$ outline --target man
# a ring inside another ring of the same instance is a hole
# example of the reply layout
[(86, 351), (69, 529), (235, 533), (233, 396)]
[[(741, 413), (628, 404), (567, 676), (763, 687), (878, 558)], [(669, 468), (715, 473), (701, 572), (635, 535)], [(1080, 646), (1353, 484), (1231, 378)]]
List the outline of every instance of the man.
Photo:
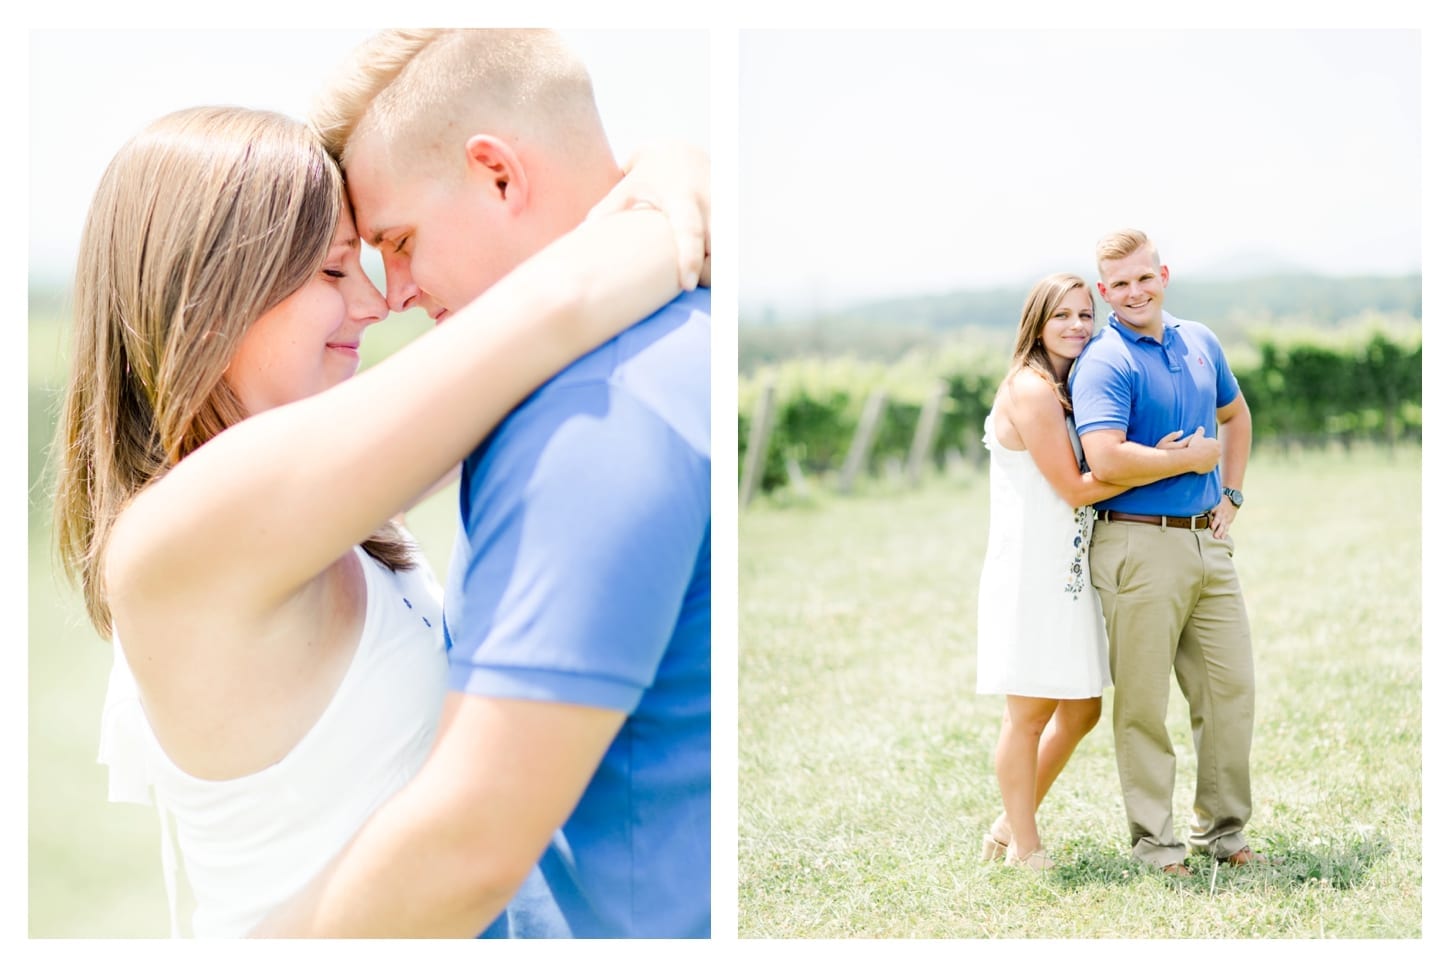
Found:
[[(698, 937), (709, 936), (710, 650), (709, 295), (702, 289), (687, 294), (562, 373), (512, 414), (463, 464), (460, 492), (461, 529), (444, 599), (451, 687), (434, 749), (417, 777), (377, 813), (335, 864), (259, 932), (401, 936), (473, 936), (505, 909), (514, 936)], [(620, 182), (584, 69), (554, 35), (544, 31), (389, 31), (364, 46), (353, 70), (324, 101), (316, 122), (346, 171), (360, 235), (382, 251), (391, 309), (422, 308), (439, 321), (577, 224)], [(518, 892), (536, 865), (547, 889)]]
[(1114, 685), (1113, 720), (1117, 759), (1134, 857), (1173, 875), (1189, 875), (1185, 845), (1174, 836), (1172, 804), (1176, 757), (1165, 723), (1171, 671), (1188, 702), (1199, 764), (1189, 842), (1194, 850), (1236, 866), (1264, 860), (1247, 845), (1243, 831), (1251, 813), (1249, 761), (1254, 705), (1254, 684), (1249, 622), (1232, 558), (1231, 526), (1244, 499), (1242, 489), (1252, 436), (1251, 415), (1216, 337), (1206, 326), (1171, 316), (1162, 307), (1170, 273), (1147, 236), (1136, 230), (1106, 236), (1098, 245), (1099, 292), (1112, 309), (1109, 322), (1079, 357), (1070, 382), (1075, 421), (1087, 463), (1105, 481), (1130, 478), (1165, 458), (1152, 444), (1168, 432), (1201, 426), (1221, 441), (1221, 470), (1168, 477), (1099, 503), (1089, 562), (1105, 615)]

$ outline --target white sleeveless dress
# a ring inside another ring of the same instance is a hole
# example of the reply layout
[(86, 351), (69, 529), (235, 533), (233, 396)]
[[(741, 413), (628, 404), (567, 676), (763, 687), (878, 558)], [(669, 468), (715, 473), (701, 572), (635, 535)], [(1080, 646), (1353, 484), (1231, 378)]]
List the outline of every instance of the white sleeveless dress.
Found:
[(366, 577), (366, 615), (363, 631), (349, 669), (319, 720), (282, 760), (256, 773), (226, 781), (201, 780), (182, 771), (165, 755), (146, 718), (135, 682), (118, 643), (103, 713), (100, 762), (110, 767), (110, 800), (156, 804), (161, 814), (163, 866), (171, 907), (173, 936), (179, 936), (171, 826), (196, 906), (191, 927), (196, 937), (243, 937), (278, 904), (295, 894), (339, 852), (370, 814), (417, 772), (431, 748), (445, 693), (447, 664), (441, 631), (441, 589), (423, 561), (412, 571), (394, 573), (358, 549)]
[[(990, 454), (990, 504), (988, 545), (978, 590), (977, 693), (1065, 699), (1099, 697), (1110, 682), (1105, 626), (1099, 598), (1091, 582), (1087, 556), (1093, 525), (1092, 507), (1071, 509), (1041, 474), (1028, 451), (1007, 450), (995, 436), (992, 414), (987, 415), (984, 442)], [(1081, 464), (1081, 450), (1070, 418), (1066, 418), (1069, 435)]]

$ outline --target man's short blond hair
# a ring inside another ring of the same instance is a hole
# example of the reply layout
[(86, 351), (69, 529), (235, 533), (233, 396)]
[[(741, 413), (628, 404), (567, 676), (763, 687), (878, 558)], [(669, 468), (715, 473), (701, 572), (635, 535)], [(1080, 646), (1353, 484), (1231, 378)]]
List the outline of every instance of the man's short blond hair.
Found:
[(566, 147), (579, 143), (579, 139), (604, 137), (587, 69), (554, 31), (533, 29), (394, 29), (379, 33), (356, 49), (315, 103), (311, 121), (332, 156), (345, 168), (351, 146), (364, 137), (378, 136), (395, 152), (398, 148), (417, 161), (451, 146), (450, 134), (469, 134), (483, 131)]
[(1159, 264), (1159, 255), (1156, 246), (1144, 232), (1134, 229), (1124, 229), (1112, 233), (1099, 240), (1096, 251), (1097, 268), (1101, 276), (1104, 261), (1123, 259), (1144, 247), (1148, 247), (1155, 264)]

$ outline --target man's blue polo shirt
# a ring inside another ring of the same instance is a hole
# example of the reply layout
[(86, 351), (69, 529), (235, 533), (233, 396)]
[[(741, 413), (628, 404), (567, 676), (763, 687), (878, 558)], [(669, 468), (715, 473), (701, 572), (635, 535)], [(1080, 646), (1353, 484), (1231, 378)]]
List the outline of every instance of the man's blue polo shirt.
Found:
[[(1163, 342), (1134, 330), (1111, 315), (1108, 324), (1090, 341), (1076, 362), (1069, 380), (1076, 428), (1080, 437), (1096, 429), (1124, 430), (1128, 441), (1152, 447), (1168, 433), (1178, 430), (1189, 437), (1200, 425), (1207, 436), (1217, 437), (1217, 409), (1234, 401), (1240, 390), (1216, 336), (1200, 323), (1177, 319), (1164, 312)], [(1221, 498), (1221, 476), (1217, 468), (1210, 474), (1184, 474), (1134, 488), (1096, 504), (1099, 509), (1156, 515), (1194, 516), (1217, 506)]]
[(548, 890), (525, 889), (508, 911), (513, 935), (603, 937), (701, 937), (709, 935), (710, 839), (710, 612), (709, 291), (688, 293), (565, 370), (511, 414), (463, 464), (460, 492), (461, 525), (444, 599), (451, 688), (471, 694), (577, 704), (625, 712), (627, 718), (579, 802), (538, 863)]

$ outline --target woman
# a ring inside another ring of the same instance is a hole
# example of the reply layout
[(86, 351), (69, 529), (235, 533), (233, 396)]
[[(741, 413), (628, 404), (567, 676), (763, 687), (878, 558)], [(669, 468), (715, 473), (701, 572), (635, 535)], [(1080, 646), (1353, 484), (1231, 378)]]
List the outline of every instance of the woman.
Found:
[[(99, 632), (114, 639), (115, 663), (104, 716), (102, 758), (112, 767), (111, 797), (146, 801), (153, 787), (165, 838), (173, 820), (195, 902), (194, 933), (237, 937), (307, 881), (420, 765), (430, 746), (445, 691), (437, 585), (393, 519), (437, 483), (520, 401), (558, 370), (677, 295), (680, 266), (698, 273), (703, 252), (678, 258), (668, 222), (658, 211), (628, 211), (592, 218), (413, 344), (354, 379), (363, 331), (388, 311), (364, 273), (340, 172), (305, 124), (272, 113), (200, 107), (163, 117), (121, 150), (102, 179), (88, 217), (77, 273), (75, 352), (59, 434), (57, 542)], [(177, 933), (174, 882), (167, 866), (173, 930)]]
[[(990, 520), (987, 552), (978, 596), (977, 692), (1006, 695), (1006, 709), (994, 758), (1004, 809), (983, 837), (983, 860), (1005, 857), (1008, 864), (1044, 871), (1052, 866), (1039, 838), (1035, 812), (1076, 746), (1099, 719), (1102, 692), (1110, 680), (1103, 615), (1086, 561), (1094, 516), (1091, 504), (1158, 477), (1106, 483), (1081, 470), (1082, 455), (1071, 420), (1072, 406), (1066, 387), (1068, 372), (1094, 332), (1094, 303), (1083, 279), (1061, 273), (1037, 282), (1024, 303), (1011, 362), (985, 423), (985, 443), (990, 452)], [(1185, 441), (1177, 431), (1157, 443), (1182, 454), (1172, 473), (1203, 472), (1218, 461), (1218, 444), (1198, 431)]]

